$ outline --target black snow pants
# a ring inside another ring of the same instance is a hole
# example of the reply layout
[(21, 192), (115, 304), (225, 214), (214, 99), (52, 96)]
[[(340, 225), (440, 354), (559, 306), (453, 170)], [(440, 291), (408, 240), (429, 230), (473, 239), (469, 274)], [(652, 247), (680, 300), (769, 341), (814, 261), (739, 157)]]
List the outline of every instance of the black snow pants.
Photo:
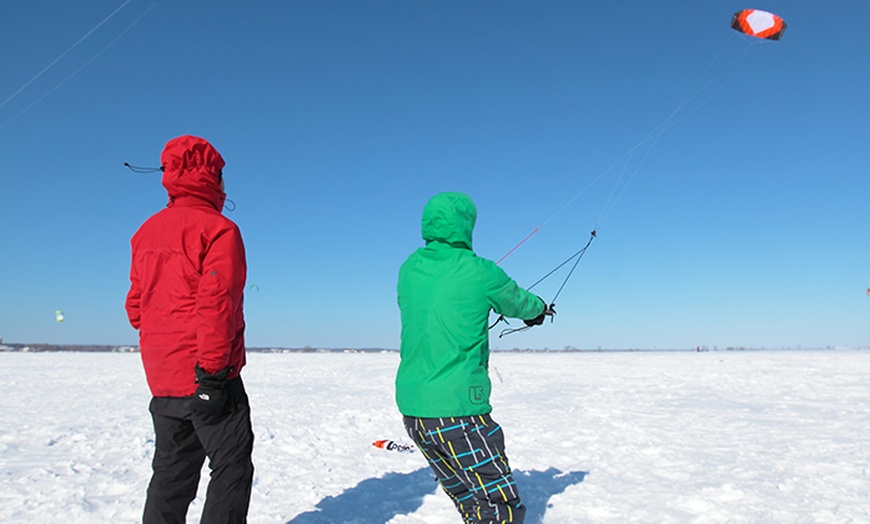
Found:
[(231, 412), (217, 423), (208, 425), (192, 415), (187, 406), (189, 398), (153, 397), (150, 406), (155, 432), (155, 452), (152, 465), (153, 473), (148, 489), (143, 518), (144, 524), (184, 524), (189, 505), (195, 497), (204, 460), (208, 457), (211, 474), (201, 519), (202, 524), (229, 523), (244, 523), (246, 519), (250, 498), (254, 467), (251, 459), (254, 437), (251, 424), (249, 403), (241, 377), (228, 381), (227, 386)]

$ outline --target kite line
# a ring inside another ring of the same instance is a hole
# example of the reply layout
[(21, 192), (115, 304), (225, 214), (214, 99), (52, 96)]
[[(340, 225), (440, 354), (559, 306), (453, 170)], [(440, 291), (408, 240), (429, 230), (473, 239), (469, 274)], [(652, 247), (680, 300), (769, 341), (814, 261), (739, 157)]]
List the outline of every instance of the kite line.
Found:
[[(687, 111), (686, 107), (694, 100), (709, 89), (711, 85), (730, 69), (743, 61), (753, 46), (746, 46), (743, 51), (722, 69), (704, 81), (714, 64), (718, 61), (728, 42), (726, 41), (695, 81), (684, 97), (664, 119), (609, 167), (596, 176), (589, 184), (576, 194), (500, 258), (495, 264), (500, 264), (516, 251), (555, 218), (569, 207), (580, 197), (601, 181), (622, 163), (622, 167), (615, 181), (587, 242), (583, 247), (531, 285), (526, 290), (530, 290), (574, 259), (574, 263), (548, 305), (555, 315), (555, 303), (586, 251), (597, 236), (597, 232), (616, 207), (664, 133), (687, 118), (714, 98), (715, 92)], [(731, 25), (732, 29), (749, 37), (743, 39), (760, 43), (754, 39), (779, 40), (787, 25), (779, 16), (763, 11), (748, 9), (733, 14)], [(647, 146), (634, 168), (629, 171), (629, 164), (643, 146)], [(514, 329), (506, 329), (501, 332), (500, 337), (529, 329), (531, 325)], [(490, 330), (501, 321), (508, 322), (502, 315), (490, 326)]]
[[(0, 125), (1, 129), (28, 111), (65, 84), (100, 56), (121, 38), (158, 4), (155, 2), (98, 52), (78, 68), (48, 91), (14, 115)], [(110, 19), (133, 0), (127, 0), (101, 21), (70, 47), (50, 63), (31, 79), (0, 104), (0, 109), (8, 103), (51, 68), (66, 55), (76, 47)]]

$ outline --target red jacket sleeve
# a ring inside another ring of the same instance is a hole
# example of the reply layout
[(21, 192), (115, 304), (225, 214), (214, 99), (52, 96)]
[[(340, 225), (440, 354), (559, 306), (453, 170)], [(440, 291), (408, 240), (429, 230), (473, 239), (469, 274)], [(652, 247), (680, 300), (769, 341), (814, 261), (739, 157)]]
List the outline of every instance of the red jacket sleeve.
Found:
[(229, 365), (231, 353), (239, 331), (236, 325), (243, 318), (242, 309), (243, 295), (246, 276), (246, 265), (243, 242), (238, 228), (234, 225), (220, 231), (208, 246), (204, 256), (201, 275), (196, 294), (197, 342), (198, 349), (197, 362), (207, 373), (214, 373), (220, 371)]
[(141, 321), (141, 288), (139, 284), (139, 279), (131, 262), (131, 268), (130, 277), (131, 285), (126, 297), (125, 307), (130, 324), (136, 329), (140, 329)]

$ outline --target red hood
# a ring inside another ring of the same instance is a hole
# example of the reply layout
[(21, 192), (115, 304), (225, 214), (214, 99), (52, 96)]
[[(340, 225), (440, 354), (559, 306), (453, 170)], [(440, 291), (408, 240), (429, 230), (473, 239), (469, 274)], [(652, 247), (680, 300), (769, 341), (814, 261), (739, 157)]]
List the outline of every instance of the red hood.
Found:
[(219, 212), (222, 208), (227, 195), (221, 190), (221, 171), (225, 163), (218, 151), (207, 141), (196, 136), (184, 135), (168, 141), (161, 155), (161, 164), (164, 169), (162, 184), (167, 190), (170, 202), (179, 197), (191, 196), (203, 199), (214, 206)]

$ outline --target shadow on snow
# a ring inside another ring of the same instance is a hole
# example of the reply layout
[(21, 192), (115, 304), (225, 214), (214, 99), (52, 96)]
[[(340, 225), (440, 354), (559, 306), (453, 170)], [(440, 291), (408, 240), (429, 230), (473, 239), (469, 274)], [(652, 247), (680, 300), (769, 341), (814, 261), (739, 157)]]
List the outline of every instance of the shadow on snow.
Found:
[(584, 480), (588, 472), (580, 471), (564, 473), (557, 469), (551, 467), (544, 471), (528, 471), (514, 470), (513, 474), (518, 486), (521, 499), (527, 508), (525, 523), (532, 524), (541, 522), (549, 505), (549, 501), (552, 496), (563, 492), (571, 485), (578, 484)]
[(316, 524), (357, 523), (361, 524), (384, 523), (396, 516), (411, 513), (421, 506), (426, 495), (434, 493), (437, 487), (437, 482), (428, 468), (422, 468), (410, 473), (387, 473), (381, 478), (370, 478), (336, 496), (328, 496), (318, 503), (315, 510), (300, 514), (290, 520), (287, 524)]
[[(300, 514), (288, 521), (287, 524), (367, 524), (384, 523), (399, 515), (411, 514), (422, 505), (424, 497), (439, 490), (437, 481), (429, 468), (422, 468), (410, 473), (387, 473), (381, 478), (370, 478), (336, 496), (329, 496), (320, 501), (314, 510)], [(527, 508), (526, 522), (530, 524), (539, 522), (543, 519), (551, 497), (562, 492), (570, 486), (582, 482), (588, 473), (583, 471), (563, 473), (555, 468), (550, 468), (543, 472), (514, 470), (514, 476), (520, 490), (521, 497)]]

